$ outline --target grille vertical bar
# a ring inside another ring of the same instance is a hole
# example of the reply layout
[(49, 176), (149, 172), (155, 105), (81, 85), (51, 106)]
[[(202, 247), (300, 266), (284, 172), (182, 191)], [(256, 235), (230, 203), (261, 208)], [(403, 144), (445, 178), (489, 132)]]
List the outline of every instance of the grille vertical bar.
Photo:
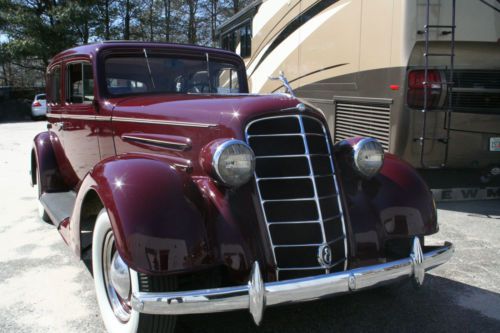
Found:
[[(264, 118), (252, 121), (247, 125), (245, 133), (247, 142), (253, 149), (256, 157), (256, 166), (255, 175), (260, 202), (272, 247), (278, 280), (322, 274), (347, 269), (347, 241), (345, 223), (334, 166), (328, 133), (323, 124), (315, 118), (301, 115), (288, 115)], [(332, 261), (326, 264), (318, 259), (320, 248), (326, 246), (332, 251)]]

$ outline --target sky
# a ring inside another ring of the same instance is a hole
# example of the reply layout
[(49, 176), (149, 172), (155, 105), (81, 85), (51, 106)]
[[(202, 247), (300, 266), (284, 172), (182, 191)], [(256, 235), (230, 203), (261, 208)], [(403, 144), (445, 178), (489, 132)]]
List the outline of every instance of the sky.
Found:
[(4, 34), (0, 33), (0, 43), (3, 43), (7, 41), (7, 36)]

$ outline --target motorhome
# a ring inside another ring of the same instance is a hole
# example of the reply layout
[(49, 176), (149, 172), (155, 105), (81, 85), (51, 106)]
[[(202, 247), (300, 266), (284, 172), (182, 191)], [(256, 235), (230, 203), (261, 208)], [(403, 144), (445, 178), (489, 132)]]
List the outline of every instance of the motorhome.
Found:
[(369, 136), (377, 139), (387, 151), (396, 154), (423, 171), (431, 169), (452, 170), (482, 170), (484, 183), (490, 181), (500, 170), (500, 0), (495, 0), (269, 0), (254, 2), (219, 27), (221, 47), (235, 51), (245, 60), (252, 92), (259, 93), (284, 91), (282, 82), (268, 79), (284, 73), (295, 94), (320, 108), (328, 120), (332, 138), (336, 142), (352, 136)]

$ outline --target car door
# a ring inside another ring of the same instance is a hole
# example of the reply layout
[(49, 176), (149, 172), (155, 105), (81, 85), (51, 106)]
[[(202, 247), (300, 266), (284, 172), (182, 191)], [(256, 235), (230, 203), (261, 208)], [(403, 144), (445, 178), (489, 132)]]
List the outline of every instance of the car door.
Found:
[(82, 180), (90, 169), (100, 160), (100, 156), (98, 140), (98, 127), (96, 123), (96, 111), (94, 105), (94, 80), (90, 60), (86, 59), (75, 59), (65, 63), (64, 79), (65, 85), (64, 104), (61, 116), (61, 120), (63, 124), (63, 133), (62, 137), (64, 150), (72, 168), (79, 180)]

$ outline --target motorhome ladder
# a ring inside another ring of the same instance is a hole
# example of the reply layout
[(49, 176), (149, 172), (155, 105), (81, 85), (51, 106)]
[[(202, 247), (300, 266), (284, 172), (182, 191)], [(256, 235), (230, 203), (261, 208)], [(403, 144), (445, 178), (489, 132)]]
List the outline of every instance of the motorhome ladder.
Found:
[[(424, 90), (424, 100), (422, 112), (423, 118), (423, 122), (421, 135), (418, 139), (420, 142), (420, 163), (423, 168), (441, 168), (446, 166), (448, 159), (451, 114), (453, 107), (453, 98), (451, 96), (454, 84), (455, 36), (456, 24), (455, 20), (456, 0), (452, 0), (452, 10), (451, 25), (434, 25), (430, 24), (430, 0), (427, 0), (426, 11), (426, 23), (423, 30), (425, 37), (425, 50), (423, 55), (425, 63), (424, 72), (424, 80), (423, 84)], [(429, 98), (428, 94), (432, 85), (441, 85), (441, 89), (446, 88), (447, 102), (447, 108), (432, 110), (432, 112), (445, 112), (445, 135), (442, 137), (427, 137), (427, 127), (428, 123), (427, 116), (430, 111), (429, 106)], [(445, 82), (429, 82), (429, 57), (450, 57), (448, 72)], [(431, 29), (450, 29), (446, 31), (440, 31), (444, 35), (450, 35), (450, 53), (434, 53), (430, 52), (429, 41), (429, 37)], [(425, 162), (425, 146), (428, 141), (440, 142), (445, 145), (443, 158), (440, 164), (436, 165), (430, 165)]]

